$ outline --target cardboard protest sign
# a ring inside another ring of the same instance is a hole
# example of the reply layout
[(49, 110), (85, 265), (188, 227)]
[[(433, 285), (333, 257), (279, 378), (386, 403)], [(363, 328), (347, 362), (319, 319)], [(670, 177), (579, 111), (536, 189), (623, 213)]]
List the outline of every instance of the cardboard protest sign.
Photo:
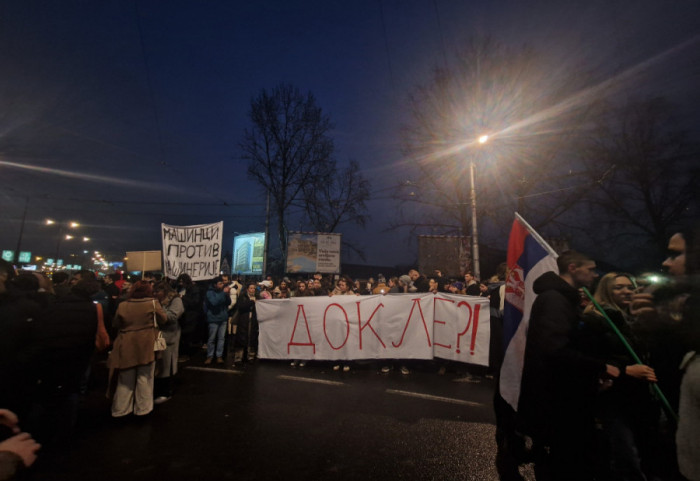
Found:
[(162, 255), (161, 251), (128, 251), (126, 254), (127, 260), (126, 267), (127, 271), (138, 271), (142, 272), (149, 271), (159, 271), (162, 267), (161, 260), (162, 262)]
[(489, 301), (484, 298), (445, 294), (402, 294), (362, 296), (304, 297), (288, 299), (255, 301), (260, 330), (258, 354), (261, 358), (280, 359), (348, 360), (357, 359), (431, 359), (435, 357), (488, 366), (488, 355), (490, 331)]
[(176, 278), (181, 274), (186, 273), (195, 281), (211, 279), (219, 275), (221, 258), (221, 245), (223, 234), (223, 222), (210, 224), (189, 226), (175, 226), (162, 224), (163, 260), (163, 268), (165, 276), (172, 279)]

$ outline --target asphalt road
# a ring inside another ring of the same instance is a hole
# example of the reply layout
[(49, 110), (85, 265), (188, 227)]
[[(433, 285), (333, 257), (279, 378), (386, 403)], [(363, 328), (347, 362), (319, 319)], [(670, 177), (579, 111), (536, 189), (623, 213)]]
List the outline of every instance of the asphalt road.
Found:
[(351, 479), (374, 480), (498, 480), (493, 464), (495, 453), (494, 420), (491, 404), (494, 382), (483, 378), (478, 382), (455, 382), (462, 376), (456, 372), (438, 376), (436, 365), (415, 364), (410, 375), (402, 375), (397, 369), (381, 375), (378, 364), (355, 365), (349, 373), (333, 372), (328, 364), (317, 363), (294, 369), (288, 363), (261, 361), (241, 369), (205, 368), (197, 358), (182, 365), (174, 399), (158, 406), (149, 417), (118, 422), (109, 416), (109, 403), (104, 397), (104, 367), (96, 369), (92, 387), (81, 407), (80, 419), (72, 447), (46, 448), (34, 469), (32, 479), (61, 480), (265, 480), (332, 480)]

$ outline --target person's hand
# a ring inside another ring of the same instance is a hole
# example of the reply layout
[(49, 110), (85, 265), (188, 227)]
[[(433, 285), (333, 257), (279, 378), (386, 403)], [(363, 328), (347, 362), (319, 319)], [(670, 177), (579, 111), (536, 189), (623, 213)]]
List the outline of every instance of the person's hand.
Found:
[(6, 451), (14, 453), (20, 457), (26, 467), (31, 466), (35, 461), (37, 457), (37, 453), (41, 447), (31, 436), (29, 433), (20, 433), (0, 443), (0, 451)]
[(657, 382), (657, 380), (654, 369), (648, 366), (640, 364), (626, 366), (625, 370), (625, 374), (631, 377), (638, 379), (645, 380), (651, 382)]
[(654, 298), (652, 293), (636, 293), (632, 295), (630, 307), (630, 315), (637, 317), (651, 315), (655, 314), (656, 310), (654, 306)]
[(12, 432), (16, 434), (20, 432), (18, 423), (19, 421), (17, 415), (11, 411), (6, 409), (0, 409), (0, 424), (6, 426), (12, 430)]
[(615, 365), (606, 364), (606, 377), (608, 378), (615, 379), (619, 377), (620, 373), (620, 371), (618, 367), (614, 366)]
[(223, 292), (228, 293), (230, 292), (230, 288), (231, 287), (227, 286), (223, 288)]

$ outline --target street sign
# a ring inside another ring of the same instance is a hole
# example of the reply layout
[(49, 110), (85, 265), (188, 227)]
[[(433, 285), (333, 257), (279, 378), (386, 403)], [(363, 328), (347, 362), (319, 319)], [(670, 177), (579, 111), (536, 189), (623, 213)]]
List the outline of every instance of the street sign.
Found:
[(31, 261), (31, 252), (24, 251), (20, 251), (19, 256), (19, 262), (22, 263), (27, 263)]
[(14, 251), (10, 250), (3, 250), (2, 253), (2, 259), (6, 261), (11, 262), (14, 260)]

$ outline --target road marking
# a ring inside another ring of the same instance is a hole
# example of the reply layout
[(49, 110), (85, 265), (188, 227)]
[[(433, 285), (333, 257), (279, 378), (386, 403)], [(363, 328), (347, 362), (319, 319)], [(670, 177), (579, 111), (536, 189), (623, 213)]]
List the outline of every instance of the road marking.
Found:
[(213, 372), (231, 374), (243, 374), (243, 372), (229, 369), (200, 367), (190, 366), (184, 368), (190, 370), (195, 370), (209, 372)]
[(320, 384), (340, 386), (345, 385), (345, 383), (336, 381), (332, 381), (305, 377), (301, 377), (285, 375), (278, 375), (276, 379), (282, 379), (286, 380), (299, 381)]
[(475, 407), (481, 407), (485, 406), (481, 403), (446, 397), (437, 396), (425, 394), (399, 390), (387, 389), (386, 392), (390, 394), (395, 394), (429, 400), (439, 401), (446, 402), (454, 404), (465, 405)]

